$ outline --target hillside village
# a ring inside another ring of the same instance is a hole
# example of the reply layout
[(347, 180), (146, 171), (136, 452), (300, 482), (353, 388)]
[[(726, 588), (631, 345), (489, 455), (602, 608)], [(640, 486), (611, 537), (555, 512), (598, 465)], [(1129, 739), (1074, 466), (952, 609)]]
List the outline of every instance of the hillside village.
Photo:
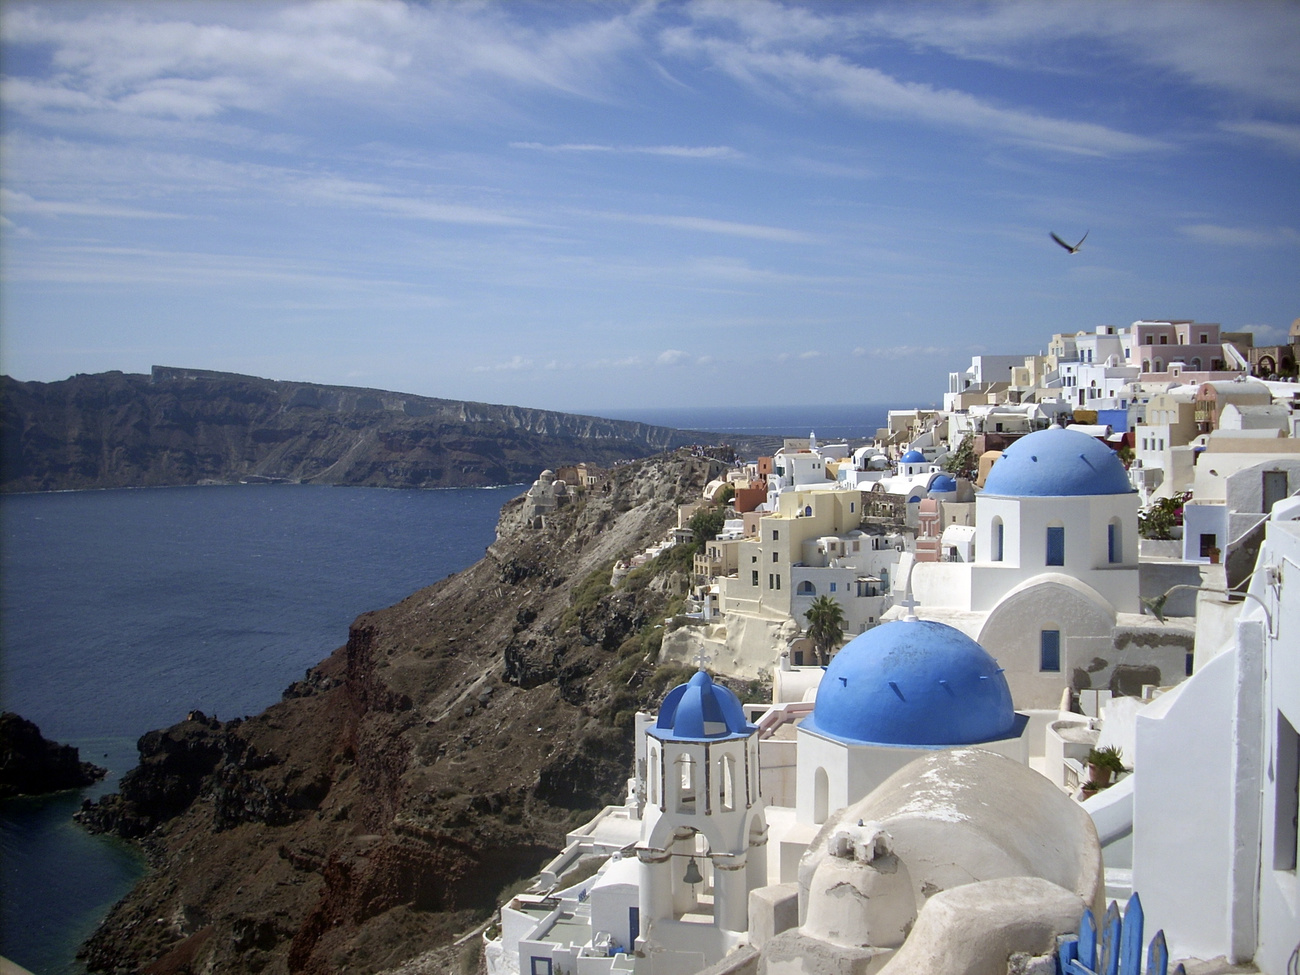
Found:
[[(614, 581), (663, 550), (699, 538), (682, 611), (665, 622), (659, 659), (700, 668), (652, 714), (639, 714), (626, 800), (569, 834), (569, 845), (484, 936), (492, 975), (755, 973), (1054, 972), (1082, 913), (1139, 895), (1147, 928), (1189, 972), (1250, 971), (1291, 975), (1300, 963), (1300, 884), (1296, 881), (1300, 784), (1300, 398), (1300, 318), (1283, 346), (1255, 347), (1251, 336), (1192, 321), (1145, 321), (1050, 337), (1047, 354), (978, 356), (950, 377), (942, 409), (889, 411), (887, 426), (856, 444), (792, 438), (771, 455), (736, 463), (679, 513), (678, 528), (653, 549), (613, 567)], [(575, 493), (601, 490), (603, 471), (585, 467), (544, 472), (527, 493), (525, 514), (538, 527)], [(766, 702), (742, 705), (719, 677), (771, 682)], [(1131, 906), (1124, 924), (1146, 953), (1140, 922)]]

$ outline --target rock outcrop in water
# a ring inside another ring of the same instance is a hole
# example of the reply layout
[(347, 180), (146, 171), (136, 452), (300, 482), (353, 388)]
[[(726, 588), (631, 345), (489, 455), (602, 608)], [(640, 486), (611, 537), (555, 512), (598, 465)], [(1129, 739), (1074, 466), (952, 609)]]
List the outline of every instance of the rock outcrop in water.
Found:
[(0, 799), (23, 795), (38, 795), (87, 786), (104, 777), (106, 770), (91, 763), (80, 761), (78, 748), (46, 740), (36, 724), (12, 712), (4, 712), (0, 717)]
[(122, 779), (121, 792), (82, 811), (82, 822), (140, 839), (155, 868), (112, 913), (83, 950), (92, 971), (326, 973), (475, 971), (479, 938), (452, 943), (487, 918), (503, 888), (534, 873), (563, 843), (564, 834), (606, 802), (621, 800), (631, 760), (633, 713), (651, 706), (688, 671), (655, 663), (663, 622), (689, 572), (689, 559), (670, 553), (609, 588), (611, 562), (641, 550), (675, 525), (676, 504), (696, 499), (721, 465), (680, 451), (616, 469), (607, 493), (577, 499), (532, 528), (520, 498), (503, 508), (498, 537), (483, 560), (388, 609), (363, 615), (351, 627), (347, 644), (289, 688), (280, 702), (257, 717), (223, 723), (200, 714), (141, 739), (141, 766)]
[(149, 376), (116, 372), (78, 376), (56, 383), (21, 382), (1, 377), (0, 490), (11, 492), (267, 481), (415, 488), (498, 485), (531, 481), (542, 468), (584, 461), (602, 466), (695, 442), (700, 435), (645, 424), (516, 407), (431, 398), (379, 390), (276, 381), (226, 373), (155, 366)]

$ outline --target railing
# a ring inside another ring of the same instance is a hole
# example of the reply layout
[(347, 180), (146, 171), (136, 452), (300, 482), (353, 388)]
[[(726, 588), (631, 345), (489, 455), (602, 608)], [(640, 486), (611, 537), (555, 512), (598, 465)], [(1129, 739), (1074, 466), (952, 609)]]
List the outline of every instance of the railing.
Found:
[[(1142, 967), (1143, 912), (1138, 894), (1133, 893), (1121, 918), (1116, 902), (1112, 901), (1107, 911), (1099, 939), (1096, 921), (1090, 908), (1082, 916), (1077, 937), (1063, 941), (1058, 950), (1058, 972), (1062, 975), (1169, 975), (1168, 952), (1162, 929), (1152, 938), (1147, 950), (1146, 967)], [(1183, 964), (1178, 964), (1172, 975), (1185, 975)]]

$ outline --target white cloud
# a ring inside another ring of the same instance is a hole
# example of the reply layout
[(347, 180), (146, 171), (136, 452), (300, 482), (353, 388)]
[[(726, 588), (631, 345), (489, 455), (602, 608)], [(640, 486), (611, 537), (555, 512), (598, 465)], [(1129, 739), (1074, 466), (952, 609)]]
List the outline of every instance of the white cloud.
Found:
[(874, 32), (963, 57), (1038, 69), (1064, 70), (1054, 57), (1063, 41), (1091, 41), (1100, 54), (1103, 47), (1202, 87), (1231, 92), (1253, 101), (1300, 106), (1300, 64), (1294, 54), (1300, 46), (1300, 20), (1292, 3), (1232, 3), (1186, 0), (1140, 3), (1098, 3), (1093, 0), (1066, 2), (1003, 3), (974, 6), (894, 7), (873, 10), (859, 18), (854, 26), (862, 34)]
[(916, 82), (902, 81), (874, 67), (853, 63), (838, 54), (823, 54), (791, 49), (792, 45), (822, 36), (814, 23), (801, 15), (796, 30), (787, 31), (789, 18), (772, 4), (708, 4), (692, 9), (706, 11), (708, 18), (728, 17), (742, 35), (739, 41), (684, 28), (667, 29), (661, 36), (666, 49), (672, 53), (703, 58), (744, 84), (770, 91), (793, 104), (811, 98), (871, 117), (897, 117), (996, 136), (1006, 141), (1075, 153), (1104, 155), (1167, 149), (1167, 144), (1151, 137), (1123, 132), (1097, 123), (1054, 118), (1033, 111), (1002, 107), (962, 91)]
[(1268, 142), (1292, 154), (1300, 155), (1300, 125), (1262, 121), (1226, 122), (1220, 125), (1226, 131)]
[(656, 364), (670, 366), (679, 365), (689, 361), (690, 355), (682, 350), (670, 349), (661, 353), (656, 360)]
[(539, 26), (527, 26), (507, 8), (475, 4), (418, 5), (385, 0), (367, 3), (323, 2), (285, 6), (262, 4), (174, 5), (7, 5), (3, 15), (3, 32), (8, 46), (48, 48), (53, 72), (46, 79), (10, 78), (3, 94), (11, 109), (57, 122), (59, 116), (94, 113), (133, 114), (165, 119), (210, 119), (236, 111), (272, 113), (290, 102), (353, 101), (387, 112), (399, 105), (418, 106), (425, 118), (432, 112), (470, 113), (507, 90), (544, 89), (587, 100), (604, 98), (604, 73), (627, 51), (640, 45), (640, 8), (604, 16), (539, 18)]
[(721, 220), (705, 217), (668, 215), (607, 213), (602, 215), (611, 218), (696, 232), (785, 243), (811, 243), (817, 239), (803, 232), (785, 228)]
[(650, 146), (635, 146), (582, 143), (547, 144), (535, 142), (512, 142), (509, 147), (553, 153), (603, 153), (659, 156), (694, 159), (734, 159), (743, 156), (737, 150), (726, 146), (684, 146), (672, 145)]
[(506, 361), (472, 367), (474, 372), (494, 372), (507, 371), (516, 372), (534, 368), (534, 360), (518, 355)]
[(168, 220), (182, 218), (175, 214), (93, 202), (80, 202), (37, 199), (27, 194), (0, 187), (0, 209), (12, 213), (22, 213), (43, 216), (65, 216), (122, 219)]
[(1246, 247), (1264, 247), (1295, 243), (1300, 237), (1295, 229), (1287, 227), (1264, 229), (1241, 227), (1233, 227), (1204, 223), (1184, 226), (1181, 230), (1183, 234), (1197, 241), (1216, 245)]
[(900, 346), (867, 348), (859, 346), (853, 350), (853, 356), (893, 360), (927, 358), (950, 355), (952, 350), (946, 347), (901, 345)]

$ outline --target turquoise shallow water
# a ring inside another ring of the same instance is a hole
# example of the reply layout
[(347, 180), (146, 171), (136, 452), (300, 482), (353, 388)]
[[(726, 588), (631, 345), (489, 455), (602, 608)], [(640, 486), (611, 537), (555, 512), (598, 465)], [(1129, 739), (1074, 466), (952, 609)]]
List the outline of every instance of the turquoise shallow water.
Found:
[(80, 972), (74, 953), (114, 901), (127, 893), (142, 869), (130, 847), (80, 830), (70, 819), (84, 797), (102, 794), (136, 761), (135, 741), (147, 730), (171, 725), (195, 707), (225, 719), (260, 712), (308, 668), (346, 641), (348, 625), (359, 613), (391, 604), (476, 560), (493, 539), (498, 510), (519, 488), (418, 492), (295, 486), (228, 486), (0, 497), (0, 705), (36, 722), (46, 737), (78, 746), (82, 758), (110, 768), (110, 779), (84, 792), (0, 803), (0, 953), (40, 975)]

